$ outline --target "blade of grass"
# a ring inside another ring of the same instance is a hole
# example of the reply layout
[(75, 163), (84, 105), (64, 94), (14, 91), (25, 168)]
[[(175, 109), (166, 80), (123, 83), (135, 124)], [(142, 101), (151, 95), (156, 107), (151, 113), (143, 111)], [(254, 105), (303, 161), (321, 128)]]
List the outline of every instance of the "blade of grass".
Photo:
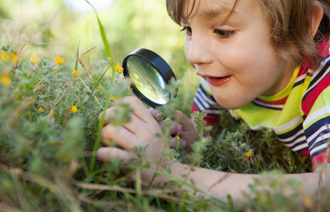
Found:
[[(111, 52), (109, 43), (106, 36), (104, 28), (95, 8), (88, 0), (84, 1), (91, 6), (94, 12), (97, 19), (98, 24), (102, 41), (105, 49), (106, 54), (109, 59), (112, 59), (112, 54)], [(100, 147), (101, 131), (102, 131), (105, 114), (104, 112), (99, 123), (96, 141), (94, 144), (93, 149), (93, 153), (90, 166), (90, 171), (92, 172), (94, 168), (96, 158), (96, 150)], [(110, 86), (110, 89), (113, 83), (115, 74), (115, 70), (114, 63), (110, 60), (110, 66), (108, 66), (112, 68), (112, 74)], [(107, 99), (104, 107), (104, 111), (106, 111), (106, 110), (109, 105), (110, 97), (110, 93), (107, 94)], [(93, 90), (91, 95), (92, 95), (95, 89), (99, 84), (99, 80), (97, 84)], [(101, 78), (99, 78), (102, 79), (103, 75), (107, 72), (108, 68), (103, 74)]]
[(92, 7), (97, 19), (100, 32), (100, 33), (103, 43), (107, 57), (112, 58), (112, 56), (109, 43), (108, 42), (107, 37), (106, 37), (104, 28), (100, 20), (96, 10), (94, 6), (87, 0), (85, 0), (86, 2), (87, 3)]
[[(112, 53), (111, 52), (109, 43), (106, 36), (104, 28), (95, 8), (88, 0), (85, 0), (85, 2), (89, 4), (92, 8), (94, 12), (98, 22), (100, 33), (102, 39), (106, 54), (108, 58), (113, 59), (112, 57)], [(110, 87), (110, 89), (112, 85), (114, 80), (115, 74), (115, 69), (114, 64), (111, 60), (110, 62), (110, 66), (112, 69), (112, 73)]]
[[(87, 104), (90, 100), (92, 96), (93, 95), (95, 90), (100, 84), (101, 78), (102, 80), (105, 74), (109, 69), (111, 66), (109, 66), (103, 73), (98, 81), (97, 81), (95, 86), (91, 92), (90, 96), (89, 97), (89, 98), (85, 104)], [(114, 78), (113, 76), (112, 78)], [(112, 82), (112, 79), (111, 80)]]
[(141, 198), (142, 188), (141, 178), (141, 174), (139, 169), (137, 169), (136, 172), (136, 181), (135, 185), (136, 189), (135, 187), (136, 191), (136, 198), (137, 204), (141, 204), (142, 200)]
[[(97, 134), (97, 137), (93, 147), (93, 151), (90, 166), (90, 172), (93, 172), (94, 167), (96, 158), (96, 150), (100, 148), (101, 132), (102, 132), (105, 116), (105, 112), (103, 112), (101, 118), (99, 122)], [(110, 94), (108, 91), (106, 101), (103, 111), (106, 111), (107, 107), (108, 108), (110, 100)]]
[(78, 59), (79, 53), (80, 41), (78, 44), (76, 55), (75, 68), (76, 71), (78, 71)]

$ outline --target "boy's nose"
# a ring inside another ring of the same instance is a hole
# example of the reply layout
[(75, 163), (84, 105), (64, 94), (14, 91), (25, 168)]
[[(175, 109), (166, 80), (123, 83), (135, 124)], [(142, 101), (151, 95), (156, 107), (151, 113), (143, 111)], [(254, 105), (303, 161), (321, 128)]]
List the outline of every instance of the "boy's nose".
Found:
[(189, 63), (194, 66), (196, 65), (200, 65), (210, 63), (212, 58), (211, 56), (210, 49), (211, 48), (210, 43), (206, 40), (208, 39), (203, 39), (199, 37), (195, 36), (192, 36), (190, 40), (186, 40), (185, 49), (185, 51), (186, 57)]

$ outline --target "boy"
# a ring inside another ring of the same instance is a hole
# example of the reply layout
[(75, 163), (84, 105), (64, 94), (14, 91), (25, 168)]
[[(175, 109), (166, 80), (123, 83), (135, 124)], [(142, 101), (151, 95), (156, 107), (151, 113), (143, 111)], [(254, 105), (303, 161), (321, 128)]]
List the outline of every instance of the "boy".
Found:
[[(279, 137), (294, 150), (303, 151), (309, 150), (316, 169), (317, 161), (329, 160), (326, 153), (328, 146), (327, 141), (330, 134), (329, 81), (329, 57), (323, 61), (319, 67), (314, 66), (320, 61), (313, 49), (313, 40), (318, 32), (320, 23), (326, 19), (326, 27), (329, 21), (324, 11), (328, 11), (330, 5), (311, 0), (301, 1), (276, 0), (268, 1), (264, 0), (218, 1), (209, 0), (183, 1), (167, 0), (169, 15), (186, 30), (186, 42), (185, 55), (198, 74), (205, 80), (216, 102), (226, 109), (231, 109), (233, 116), (244, 120), (253, 128), (268, 127), (273, 128)], [(131, 121), (118, 127), (109, 124), (108, 117), (114, 112), (114, 108), (108, 109), (106, 113), (105, 126), (102, 133), (103, 139), (109, 139), (123, 148), (105, 147), (99, 149), (97, 155), (100, 160), (107, 161), (111, 158), (120, 158), (126, 161), (137, 157), (132, 148), (139, 146), (146, 147), (145, 157), (153, 162), (150, 166), (157, 168), (157, 158), (169, 147), (163, 145), (162, 138), (156, 135), (161, 133), (160, 128), (152, 113), (145, 108), (141, 102), (134, 97), (128, 97), (122, 101), (131, 105), (134, 111), (131, 117)], [(242, 191), (248, 191), (248, 184), (260, 175), (228, 173), (201, 168), (195, 168), (191, 173), (189, 167), (180, 163), (172, 163), (165, 158), (161, 158), (160, 167), (167, 165), (174, 176), (181, 177), (189, 173), (188, 180), (195, 183), (197, 187), (224, 201), (229, 193), (235, 201), (240, 199)], [(313, 192), (318, 188), (319, 184), (329, 183), (330, 164), (322, 174), (324, 181), (319, 182), (319, 174), (315, 173), (292, 174), (284, 175), (287, 179), (292, 178), (302, 182), (306, 190)], [(206, 92), (198, 92), (193, 110), (209, 109), (213, 100)], [(185, 117), (177, 115), (186, 122), (181, 126), (182, 139), (187, 141), (187, 146), (193, 142), (193, 124)], [(162, 184), (169, 180), (163, 176), (157, 176), (154, 180), (152, 172), (142, 171), (141, 176), (143, 183)], [(287, 35), (285, 31), (281, 31), (279, 25), (287, 26), (293, 35)], [(279, 4), (289, 11), (276, 10)], [(295, 33), (297, 38), (287, 42)], [(318, 129), (313, 123), (322, 123)], [(302, 62), (302, 55), (309, 57)], [(291, 113), (299, 116), (290, 117)], [(304, 133), (305, 137), (300, 135), (300, 131)], [(329, 48), (327, 41), (325, 49)], [(187, 132), (188, 137), (182, 135)], [(279, 104), (269, 104), (275, 102)]]

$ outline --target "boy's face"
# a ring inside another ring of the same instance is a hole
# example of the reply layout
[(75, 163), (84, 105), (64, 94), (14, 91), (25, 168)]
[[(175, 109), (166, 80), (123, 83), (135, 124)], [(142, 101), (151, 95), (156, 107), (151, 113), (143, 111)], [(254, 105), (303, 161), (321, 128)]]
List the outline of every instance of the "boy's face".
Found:
[[(191, 16), (187, 20), (183, 21), (183, 26), (186, 27), (185, 54), (189, 62), (195, 67), (197, 74), (203, 77), (208, 81), (213, 95), (218, 102), (224, 107), (230, 109), (240, 108), (260, 95), (273, 95), (281, 91), (288, 83), (291, 77), (294, 67), (283, 60), (278, 54), (272, 46), (270, 32), (267, 20), (261, 10), (256, 0), (240, 0), (237, 5), (232, 14), (228, 16), (234, 3), (234, 0), (196, 0), (196, 5)], [(191, 7), (188, 2), (187, 8)]]

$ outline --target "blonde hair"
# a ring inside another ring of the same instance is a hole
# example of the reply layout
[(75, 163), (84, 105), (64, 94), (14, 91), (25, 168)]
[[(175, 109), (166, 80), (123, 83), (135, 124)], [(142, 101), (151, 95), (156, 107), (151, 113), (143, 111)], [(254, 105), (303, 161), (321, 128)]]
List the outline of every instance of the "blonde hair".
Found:
[[(317, 44), (329, 39), (329, 32), (330, 28), (329, 17), (329, 0), (257, 0), (269, 20), (271, 37), (274, 48), (285, 60), (293, 63), (300, 64), (305, 56), (308, 58), (312, 65), (316, 65), (320, 58), (316, 49)], [(169, 15), (177, 24), (181, 25), (182, 19), (185, 19), (184, 14), (189, 17), (192, 13), (196, 4), (196, 0), (167, 0), (167, 10)], [(314, 7), (314, 2), (318, 2), (322, 5), (324, 14), (316, 35), (314, 36), (314, 40), (310, 39), (310, 30), (312, 26), (312, 15)], [(184, 9), (187, 9), (187, 1), (193, 1), (191, 9), (188, 13), (184, 13)], [(239, 0), (235, 0), (234, 6), (229, 14), (233, 11)], [(293, 47), (299, 51), (292, 51)]]

